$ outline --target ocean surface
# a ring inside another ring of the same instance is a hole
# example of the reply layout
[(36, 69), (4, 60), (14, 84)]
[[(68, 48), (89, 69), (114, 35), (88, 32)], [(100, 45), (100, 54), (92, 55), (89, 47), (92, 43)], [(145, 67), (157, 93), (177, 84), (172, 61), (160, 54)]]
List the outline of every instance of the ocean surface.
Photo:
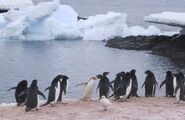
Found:
[[(140, 89), (145, 77), (144, 71), (148, 69), (153, 71), (159, 84), (164, 80), (166, 70), (176, 71), (180, 70), (184, 71), (182, 67), (177, 66), (172, 61), (165, 57), (150, 54), (150, 51), (142, 51), (122, 50), (104, 47), (105, 43), (106, 42), (82, 40), (63, 40), (41, 41), (32, 41), (6, 40), (0, 42), (0, 103), (5, 102), (12, 103), (10, 102), (15, 102), (14, 95), (14, 91), (6, 91), (10, 88), (16, 86), (18, 82), (24, 79), (28, 80), (29, 86), (33, 79), (37, 79), (39, 88), (42, 91), (49, 86), (54, 77), (60, 74), (65, 74), (69, 76), (69, 89), (66, 98), (78, 98), (82, 96), (83, 92), (83, 86), (76, 87), (75, 85), (88, 80), (88, 78), (94, 75), (100, 74), (106, 71), (111, 72), (108, 76), (111, 81), (115, 78), (115, 74), (121, 71), (129, 71), (133, 68), (137, 70), (136, 76), (137, 74), (139, 85), (139, 95), (144, 95), (144, 89)], [(127, 23), (129, 26), (138, 25), (146, 27), (152, 24), (143, 22), (143, 17), (153, 13), (156, 13), (164, 11), (168, 11), (185, 12), (185, 1), (183, 0), (110, 0), (62, 0), (61, 3), (70, 5), (78, 12), (80, 16), (88, 16), (105, 13), (109, 11), (120, 12), (124, 12), (128, 14), (128, 18)], [(158, 25), (159, 29), (171, 31), (177, 30), (180, 28), (169, 27), (162, 25)], [(157, 89), (157, 95), (161, 96), (164, 95), (164, 90)], [(94, 92), (94, 97), (98, 97), (98, 93)], [(47, 95), (48, 91), (43, 93)], [(37, 4), (38, 0), (34, 2)]]

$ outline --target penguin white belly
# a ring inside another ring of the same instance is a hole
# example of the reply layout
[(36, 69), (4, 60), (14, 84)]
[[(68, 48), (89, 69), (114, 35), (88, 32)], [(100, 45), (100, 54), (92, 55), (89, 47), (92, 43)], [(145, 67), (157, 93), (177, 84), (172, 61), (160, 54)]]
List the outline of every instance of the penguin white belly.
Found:
[(177, 86), (176, 76), (175, 78), (174, 76), (173, 82), (174, 94), (175, 96), (175, 90)]
[(57, 103), (58, 97), (59, 99), (60, 89), (60, 82), (58, 82), (56, 87), (55, 88), (55, 98), (53, 102), (51, 102), (52, 104)]
[(39, 95), (37, 95), (37, 108), (38, 110), (40, 106), (39, 102), (40, 103)]
[(176, 93), (176, 99), (178, 103), (180, 100), (180, 88), (179, 88)]
[(84, 94), (83, 98), (86, 99), (90, 99), (92, 95), (94, 86), (94, 80), (92, 80), (88, 82), (84, 89)]
[(154, 95), (156, 87), (154, 83), (153, 85), (152, 96), (156, 96)]
[(130, 83), (126, 90), (126, 99), (128, 97), (131, 91), (132, 85), (132, 80), (130, 80)]

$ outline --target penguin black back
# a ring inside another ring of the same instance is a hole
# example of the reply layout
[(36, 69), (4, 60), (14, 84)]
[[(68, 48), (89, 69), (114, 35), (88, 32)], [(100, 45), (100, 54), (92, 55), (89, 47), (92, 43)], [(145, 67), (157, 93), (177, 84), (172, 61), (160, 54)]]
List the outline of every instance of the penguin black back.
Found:
[(142, 88), (145, 84), (145, 96), (147, 97), (151, 97), (155, 96), (156, 85), (158, 85), (158, 84), (155, 78), (154, 73), (149, 70), (145, 71), (146, 76), (147, 74), (145, 81), (142, 86)]
[(97, 75), (97, 79), (98, 77), (100, 79), (97, 89), (99, 88), (99, 98), (101, 98), (101, 96), (105, 95), (103, 96), (108, 97), (109, 89), (110, 86), (113, 91), (113, 88), (108, 78), (107, 79), (107, 74), (108, 76), (109, 72), (104, 72), (103, 75)]
[(18, 106), (25, 102), (27, 95), (28, 94), (25, 94), (21, 96), (19, 96), (20, 93), (24, 91), (28, 88), (27, 85), (27, 81), (26, 80), (22, 80), (22, 81), (18, 83), (16, 87), (12, 87), (12, 88), (8, 90), (16, 89), (15, 92), (15, 98), (17, 103), (17, 107)]
[(135, 76), (136, 70), (134, 69), (130, 71), (130, 76), (132, 80), (132, 85), (131, 96), (133, 97), (134, 96), (139, 97), (137, 93), (138, 87), (138, 83), (136, 75)]
[(62, 98), (63, 96), (61, 95), (65, 95), (67, 90), (68, 82), (69, 77), (65, 75), (60, 76), (61, 80), (62, 79), (60, 83), (61, 87), (60, 89), (60, 93), (59, 96), (58, 101), (62, 102)]

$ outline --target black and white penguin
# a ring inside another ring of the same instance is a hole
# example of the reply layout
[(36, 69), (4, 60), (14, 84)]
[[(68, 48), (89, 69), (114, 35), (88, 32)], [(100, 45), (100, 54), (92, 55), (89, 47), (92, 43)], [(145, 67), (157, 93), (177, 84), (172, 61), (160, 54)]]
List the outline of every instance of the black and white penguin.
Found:
[(27, 96), (27, 94), (25, 94), (21, 96), (19, 96), (20, 93), (28, 89), (27, 85), (28, 85), (26, 80), (22, 80), (22, 81), (18, 83), (16, 87), (12, 87), (12, 88), (7, 91), (9, 91), (13, 89), (15, 89), (15, 97), (17, 105), (17, 106), (21, 106), (19, 105), (24, 104)]
[(69, 82), (68, 81), (69, 77), (65, 75), (58, 75), (60, 76), (57, 76), (61, 78), (60, 83), (60, 92), (59, 97), (57, 101), (62, 103), (65, 104), (67, 104), (63, 102), (64, 94), (65, 96), (68, 88)]
[(48, 99), (46, 103), (41, 106), (44, 106), (50, 104), (53, 106), (55, 105), (53, 104), (56, 104), (59, 99), (60, 93), (61, 95), (61, 90), (65, 88), (61, 88), (61, 83), (63, 80), (63, 75), (59, 75), (55, 77), (51, 83), (50, 87), (46, 88), (45, 90), (49, 89)]
[[(124, 94), (123, 91), (124, 84), (123, 86), (125, 78), (126, 75), (125, 72), (121, 72), (117, 74), (116, 75), (115, 81), (114, 79), (111, 83), (113, 83), (114, 92), (110, 97), (114, 96), (114, 98), (119, 99), (121, 95), (122, 96)], [(126, 88), (125, 89), (126, 91)]]
[(113, 87), (110, 82), (108, 78), (107, 79), (107, 74), (108, 76), (109, 72), (104, 72), (103, 75), (97, 75), (96, 77), (100, 79), (99, 83), (97, 87), (97, 91), (99, 88), (99, 98), (101, 98), (101, 96), (105, 96), (107, 98), (109, 94), (109, 88), (111, 88), (113, 92)]
[(37, 111), (39, 108), (39, 96), (37, 95), (41, 95), (45, 100), (45, 95), (39, 90), (37, 84), (37, 80), (33, 80), (29, 88), (21, 93), (20, 92), (20, 96), (26, 93), (27, 93), (26, 104), (26, 110), (25, 108), (26, 112), (27, 112), (35, 108), (36, 108)]
[(184, 76), (181, 72), (179, 73), (174, 74), (175, 79), (176, 77), (176, 82), (177, 84), (175, 90), (175, 94), (176, 100), (177, 102), (175, 103), (179, 103), (181, 100), (185, 101), (184, 94), (184, 77), (182, 76)]
[(126, 99), (130, 98), (132, 89), (133, 88), (133, 84), (130, 73), (131, 72), (127, 72), (126, 75), (126, 92), (125, 97)]
[(138, 87), (138, 83), (136, 75), (135, 76), (136, 70), (134, 69), (130, 71), (130, 76), (132, 80), (132, 87), (131, 96), (133, 97), (136, 96), (134, 97), (139, 97), (137, 93)]
[(172, 71), (167, 71), (166, 73), (165, 80), (161, 83), (160, 88), (165, 84), (166, 86), (166, 97), (171, 96), (169, 97), (173, 97), (174, 91), (173, 84), (173, 80), (174, 78), (171, 72)]
[(142, 88), (145, 84), (145, 97), (154, 97), (155, 96), (156, 86), (157, 84), (158, 86), (158, 84), (155, 78), (154, 73), (149, 70), (145, 71), (145, 75), (146, 73), (147, 75), (145, 79), (145, 81), (142, 86)]

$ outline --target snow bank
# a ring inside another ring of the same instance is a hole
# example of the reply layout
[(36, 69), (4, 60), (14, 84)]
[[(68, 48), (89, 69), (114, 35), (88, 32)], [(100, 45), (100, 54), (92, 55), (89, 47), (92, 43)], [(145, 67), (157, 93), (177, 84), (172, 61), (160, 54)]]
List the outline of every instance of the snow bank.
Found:
[(163, 12), (159, 14), (152, 14), (148, 16), (147, 16), (143, 19), (147, 22), (150, 22), (164, 24), (174, 26), (185, 27), (185, 13), (177, 12)]
[(78, 13), (71, 7), (67, 5), (60, 5), (59, 0), (54, 0), (53, 2), (49, 2), (41, 3), (35, 6), (30, 6), (19, 10), (11, 9), (6, 13), (0, 15), (0, 39), (9, 39), (32, 40), (44, 40), (67, 39), (71, 40), (72, 39), (95, 40), (106, 40), (116, 36), (120, 36), (125, 37), (131, 35), (137, 36), (138, 35), (159, 35), (163, 34), (159, 29), (154, 26), (150, 26), (146, 29), (142, 27), (138, 26), (133, 26), (129, 27), (126, 23), (127, 15), (124, 13), (119, 13), (109, 12), (106, 14), (102, 14), (88, 17), (88, 20), (83, 20), (77, 21)]
[(0, 0), (0, 9), (8, 9), (13, 8), (17, 9), (26, 7), (30, 6), (34, 5), (33, 4), (32, 0)]

